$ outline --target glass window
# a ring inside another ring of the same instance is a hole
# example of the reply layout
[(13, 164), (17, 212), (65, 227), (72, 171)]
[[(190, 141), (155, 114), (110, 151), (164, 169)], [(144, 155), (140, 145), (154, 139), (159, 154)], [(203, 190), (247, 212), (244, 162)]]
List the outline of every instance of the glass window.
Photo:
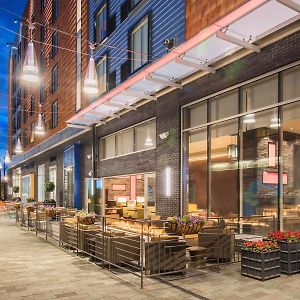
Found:
[(107, 11), (106, 2), (99, 10), (96, 15), (95, 18), (95, 39), (97, 43), (99, 43), (103, 41), (107, 36)]
[(52, 70), (52, 93), (53, 93), (57, 90), (58, 86), (58, 67), (56, 64)]
[(107, 137), (101, 141), (101, 158), (111, 158), (116, 156), (115, 141), (115, 135), (112, 135)]
[(278, 129), (280, 126), (277, 109), (272, 109), (254, 114), (251, 123), (247, 121), (243, 120), (242, 141), (242, 146), (240, 161), (240, 168), (242, 168), (242, 201), (240, 205), (241, 215), (244, 216), (260, 215), (277, 217), (278, 209), (278, 139), (279, 141)]
[(47, 2), (47, 0), (41, 0), (41, 12), (43, 12), (46, 6)]
[(117, 155), (123, 155), (128, 154), (133, 152), (134, 148), (133, 149), (134, 141), (134, 132), (133, 128), (132, 128), (118, 134), (116, 134), (116, 143)]
[(300, 65), (296, 67), (288, 70), (284, 72), (283, 73), (283, 100), (289, 100), (300, 96)]
[(232, 116), (238, 114), (238, 92), (236, 89), (235, 91), (228, 93), (220, 95), (211, 99), (210, 104), (211, 102), (211, 121), (214, 121)]
[(243, 88), (243, 110), (244, 112), (253, 110), (261, 108), (270, 105), (278, 103), (278, 84), (277, 75), (275, 76), (269, 77), (259, 81), (253, 83), (244, 87)]
[(207, 103), (208, 102), (204, 101), (190, 106), (184, 109), (184, 128), (190, 128), (202, 125), (206, 123), (207, 123)]
[(236, 119), (216, 124), (211, 126), (211, 148), (210, 163), (211, 185), (211, 216), (218, 216), (234, 218), (238, 217), (238, 202), (239, 198), (238, 179), (238, 170), (237, 166), (238, 156), (238, 120)]
[(56, 166), (53, 166), (49, 167), (49, 181), (54, 183), (55, 187), (53, 192), (50, 192), (49, 195), (50, 199), (56, 200), (56, 191), (57, 175), (57, 170)]
[(40, 54), (40, 67), (42, 73), (45, 69), (46, 65), (46, 64), (44, 51), (43, 50)]
[(131, 34), (131, 50), (135, 52), (131, 52), (131, 72), (133, 72), (140, 68), (148, 62), (149, 46), (149, 38), (148, 21), (148, 17), (146, 16), (133, 30)]
[[(283, 215), (283, 224), (284, 230), (294, 230), (299, 231), (300, 227), (299, 211), (300, 203), (300, 129), (300, 102), (299, 102), (283, 106), (283, 125), (282, 123), (283, 131), (282, 151), (283, 167), (283, 210), (282, 208)], [(291, 72), (288, 75), (292, 82), (294, 79)], [(296, 89), (292, 90), (296, 92)]]
[(30, 116), (34, 114), (35, 110), (35, 98), (33, 94), (30, 99), (30, 107), (29, 114)]
[(135, 129), (135, 151), (137, 151), (149, 149), (154, 148), (156, 145), (156, 122), (151, 121), (151, 122), (137, 126)]
[(45, 27), (43, 23), (40, 27), (40, 41), (43, 42), (44, 42), (45, 38)]
[(52, 5), (52, 22), (55, 22), (56, 18), (57, 20), (58, 14), (58, 0), (53, 0)]
[(45, 165), (41, 165), (39, 166), (38, 167), (38, 201), (40, 202), (44, 202), (45, 200)]
[(186, 199), (185, 207), (188, 213), (196, 213), (206, 217), (207, 213), (207, 130), (205, 127), (204, 129), (196, 130), (191, 131), (184, 134), (185, 143), (184, 156), (185, 158), (183, 167), (184, 173), (183, 177), (184, 189), (184, 199)]
[(99, 62), (97, 65), (97, 71), (98, 75), (99, 85), (100, 94), (103, 94), (107, 89), (107, 59), (105, 55)]
[(35, 140), (35, 124), (36, 123), (32, 122), (30, 128), (30, 141), (32, 144)]
[(57, 54), (58, 50), (58, 33), (56, 30), (52, 35), (52, 58)]
[(52, 105), (52, 128), (55, 128), (58, 124), (58, 103), (56, 100)]
[(42, 82), (40, 88), (40, 104), (44, 104), (45, 102), (45, 86), (44, 82)]

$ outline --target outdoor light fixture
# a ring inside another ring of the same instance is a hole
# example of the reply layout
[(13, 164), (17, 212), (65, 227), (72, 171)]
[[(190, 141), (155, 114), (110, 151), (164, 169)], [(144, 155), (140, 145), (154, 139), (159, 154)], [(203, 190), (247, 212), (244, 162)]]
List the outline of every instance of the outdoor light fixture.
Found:
[(43, 135), (45, 134), (45, 130), (43, 122), (42, 114), (40, 112), (38, 116), (38, 121), (36, 126), (35, 129), (35, 134), (39, 135)]
[(5, 163), (10, 163), (11, 161), (8, 150), (7, 150), (4, 160)]
[(166, 188), (165, 193), (166, 197), (170, 197), (171, 195), (171, 169), (170, 167), (166, 167), (165, 172), (165, 176)]
[(23, 68), (23, 72), (22, 76), (23, 80), (29, 83), (37, 83), (39, 80), (39, 73), (37, 61), (34, 48), (33, 39), (32, 40), (34, 26), (31, 22), (29, 25), (30, 33), (30, 38), (26, 51)]
[(96, 95), (99, 93), (98, 82), (97, 73), (95, 65), (95, 61), (93, 56), (93, 52), (95, 48), (95, 45), (91, 43), (90, 44), (90, 56), (89, 63), (88, 65), (83, 89), (86, 94), (91, 95)]
[(20, 137), (18, 137), (17, 142), (15, 148), (15, 153), (18, 154), (22, 153), (23, 152), (21, 142)]

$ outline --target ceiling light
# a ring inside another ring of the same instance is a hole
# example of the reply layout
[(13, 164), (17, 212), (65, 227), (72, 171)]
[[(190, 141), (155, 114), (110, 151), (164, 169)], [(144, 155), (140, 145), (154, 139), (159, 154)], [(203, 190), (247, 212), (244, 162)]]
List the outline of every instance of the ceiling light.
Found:
[(249, 115), (245, 115), (243, 121), (243, 123), (248, 124), (252, 124), (256, 122), (255, 117), (255, 115), (253, 114), (247, 114)]

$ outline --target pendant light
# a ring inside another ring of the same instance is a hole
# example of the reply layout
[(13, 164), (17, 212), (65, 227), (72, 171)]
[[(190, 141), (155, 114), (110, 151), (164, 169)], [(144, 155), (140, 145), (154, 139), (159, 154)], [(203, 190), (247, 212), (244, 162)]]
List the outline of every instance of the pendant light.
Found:
[(40, 114), (39, 112), (37, 124), (35, 128), (35, 134), (40, 135), (44, 135), (45, 133), (44, 123), (43, 120), (41, 112)]
[(95, 65), (95, 61), (93, 56), (93, 52), (95, 48), (95, 45), (91, 43), (90, 44), (90, 56), (89, 63), (88, 65), (83, 89), (86, 94), (91, 95), (96, 95), (99, 93), (98, 82), (97, 73)]
[(10, 163), (11, 161), (8, 150), (7, 151), (4, 159), (5, 163)]
[(144, 145), (147, 147), (152, 147), (153, 145), (153, 141), (151, 137), (149, 135), (145, 140), (145, 141)]
[(30, 33), (30, 37), (28, 45), (26, 51), (23, 68), (23, 72), (22, 76), (23, 80), (29, 83), (37, 83), (39, 80), (39, 72), (38, 68), (37, 59), (35, 53), (33, 41), (33, 31), (35, 27), (31, 22), (29, 25)]
[[(255, 114), (251, 113), (246, 115), (245, 115), (243, 119), (243, 123), (248, 124), (252, 124), (256, 122), (255, 118)], [(247, 111), (251, 111), (252, 107), (251, 103), (252, 101), (250, 94), (250, 90), (247, 89), (245, 92), (246, 94), (246, 99)]]
[(15, 153), (18, 154), (22, 153), (23, 152), (21, 143), (20, 138), (21, 137), (18, 137), (17, 142), (15, 148)]

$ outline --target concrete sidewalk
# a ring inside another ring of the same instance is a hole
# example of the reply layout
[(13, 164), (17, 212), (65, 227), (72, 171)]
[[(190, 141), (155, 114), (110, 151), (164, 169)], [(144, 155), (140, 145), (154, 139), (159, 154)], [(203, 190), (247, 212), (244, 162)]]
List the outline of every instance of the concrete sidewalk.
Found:
[[(289, 299), (300, 299), (300, 275), (286, 276), (265, 282), (261, 282), (243, 277), (239, 274), (239, 264), (230, 265), (222, 268), (221, 272), (207, 271), (198, 276), (163, 282), (155, 280), (146, 280), (144, 289), (142, 290), (129, 283), (122, 280), (110, 272), (87, 262), (70, 253), (63, 250), (48, 242), (42, 237), (38, 237), (16, 225), (14, 221), (1, 214), (0, 219), (0, 300), (13, 299), (36, 299), (40, 300), (61, 298), (66, 299), (124, 299), (128, 300), (139, 299), (234, 299), (260, 299), (264, 300)], [(123, 275), (125, 279), (132, 280), (133, 275)], [(138, 277), (133, 279), (138, 285)]]

